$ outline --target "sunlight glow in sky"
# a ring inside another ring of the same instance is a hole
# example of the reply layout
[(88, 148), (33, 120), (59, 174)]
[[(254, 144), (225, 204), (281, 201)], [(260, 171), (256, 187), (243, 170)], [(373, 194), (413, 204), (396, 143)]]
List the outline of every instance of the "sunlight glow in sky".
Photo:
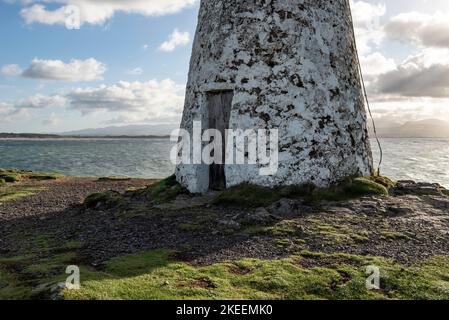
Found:
[[(58, 132), (113, 125), (140, 124), (172, 124), (176, 127), (181, 117), (191, 49), (199, 4), (196, 0), (0, 0), (0, 132)], [(352, 5), (360, 56), (375, 117), (380, 122), (402, 123), (411, 120), (434, 118), (449, 120), (449, 0), (352, 0)], [(81, 9), (81, 27), (78, 31), (65, 28), (66, 10), (72, 4)]]

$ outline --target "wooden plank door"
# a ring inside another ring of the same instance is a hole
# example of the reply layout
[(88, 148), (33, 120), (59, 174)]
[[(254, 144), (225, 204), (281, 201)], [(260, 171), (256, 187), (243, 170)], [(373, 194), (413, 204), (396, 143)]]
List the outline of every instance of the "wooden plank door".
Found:
[(214, 163), (210, 165), (209, 176), (209, 190), (222, 190), (226, 188), (225, 165), (225, 151), (226, 147), (225, 142), (225, 130), (229, 128), (229, 123), (232, 104), (233, 96), (233, 91), (222, 91), (220, 92), (212, 92), (207, 94), (207, 101), (209, 116), (209, 129), (216, 129), (220, 131), (223, 137), (222, 148), (222, 159), (221, 164)]

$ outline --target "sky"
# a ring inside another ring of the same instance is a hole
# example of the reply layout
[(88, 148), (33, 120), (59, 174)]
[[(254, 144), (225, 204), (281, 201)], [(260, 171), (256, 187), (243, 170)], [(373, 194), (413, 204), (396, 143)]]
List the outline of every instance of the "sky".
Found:
[[(60, 132), (114, 125), (145, 124), (172, 124), (176, 127), (181, 117), (192, 43), (196, 26), (199, 0), (0, 0), (0, 132)], [(449, 0), (351, 0), (360, 58), (374, 116), (379, 123), (396, 123), (431, 118), (449, 120)]]

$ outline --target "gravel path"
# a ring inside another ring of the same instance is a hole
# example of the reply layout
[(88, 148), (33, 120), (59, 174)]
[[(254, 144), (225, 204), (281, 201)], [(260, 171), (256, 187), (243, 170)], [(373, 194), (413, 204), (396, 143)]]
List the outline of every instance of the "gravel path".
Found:
[(57, 180), (39, 181), (25, 181), (14, 184), (14, 188), (20, 189), (29, 187), (36, 188), (43, 188), (43, 190), (32, 196), (14, 201), (10, 201), (3, 203), (0, 202), (0, 220), (9, 220), (26, 217), (37, 217), (44, 215), (61, 212), (75, 205), (82, 203), (89, 194), (111, 190), (122, 192), (126, 191), (129, 187), (142, 187), (154, 182), (154, 180), (135, 179), (127, 180), (107, 180), (101, 181), (94, 178), (79, 178), (65, 177)]
[[(97, 181), (93, 179), (64, 178), (57, 181), (34, 182), (29, 186), (46, 188), (37, 195), (0, 204), (0, 254), (11, 256), (28, 253), (33, 247), (37, 236), (48, 235), (58, 243), (76, 241), (82, 244), (80, 256), (84, 263), (96, 266), (114, 257), (158, 248), (173, 249), (179, 252), (179, 258), (194, 264), (208, 264), (219, 261), (246, 258), (257, 258), (270, 259), (284, 257), (301, 250), (348, 253), (364, 255), (384, 256), (406, 264), (438, 255), (447, 255), (449, 251), (449, 198), (432, 189), (424, 189), (412, 183), (392, 191), (398, 193), (390, 197), (369, 197), (357, 200), (311, 206), (299, 200), (282, 199), (268, 208), (248, 209), (212, 206), (208, 203), (213, 195), (203, 197), (181, 196), (174, 202), (161, 205), (137, 199), (130, 194), (121, 197), (123, 202), (115, 206), (99, 205), (93, 209), (86, 209), (79, 204), (91, 193), (113, 190), (123, 192), (132, 187), (140, 187), (153, 183), (147, 180), (111, 181)], [(426, 194), (416, 195), (425, 190)]]
[(64, 224), (71, 224), (70, 219), (67, 220), (67, 215), (79, 211), (80, 205), (89, 194), (111, 190), (123, 192), (132, 187), (142, 187), (154, 182), (154, 180), (135, 179), (118, 181), (112, 180), (101, 181), (93, 178), (79, 178), (65, 177), (57, 180), (41, 181), (23, 181), (7, 186), (16, 190), (31, 188), (42, 188), (42, 190), (31, 196), (11, 201), (4, 202), (0, 202), (0, 253), (18, 253), (26, 249), (33, 241), (33, 237), (50, 232), (55, 232), (59, 225)]

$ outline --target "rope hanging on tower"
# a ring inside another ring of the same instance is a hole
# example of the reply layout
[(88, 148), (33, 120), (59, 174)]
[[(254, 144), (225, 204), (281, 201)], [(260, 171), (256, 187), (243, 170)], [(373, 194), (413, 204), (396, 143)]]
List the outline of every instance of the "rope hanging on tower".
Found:
[(350, 19), (351, 27), (352, 25), (354, 44), (359, 73), (363, 90), (364, 96), (372, 123), (373, 127), (374, 134), (379, 148), (380, 154), (380, 158), (377, 171), (377, 174), (380, 175), (380, 171), (383, 160), (383, 151), (382, 146), (377, 134), (377, 130), (376, 126), (375, 121), (372, 114), (366, 88), (361, 65), (355, 36), (355, 29), (350, 1), (351, 0), (346, 0), (349, 9), (350, 15), (349, 14)]

